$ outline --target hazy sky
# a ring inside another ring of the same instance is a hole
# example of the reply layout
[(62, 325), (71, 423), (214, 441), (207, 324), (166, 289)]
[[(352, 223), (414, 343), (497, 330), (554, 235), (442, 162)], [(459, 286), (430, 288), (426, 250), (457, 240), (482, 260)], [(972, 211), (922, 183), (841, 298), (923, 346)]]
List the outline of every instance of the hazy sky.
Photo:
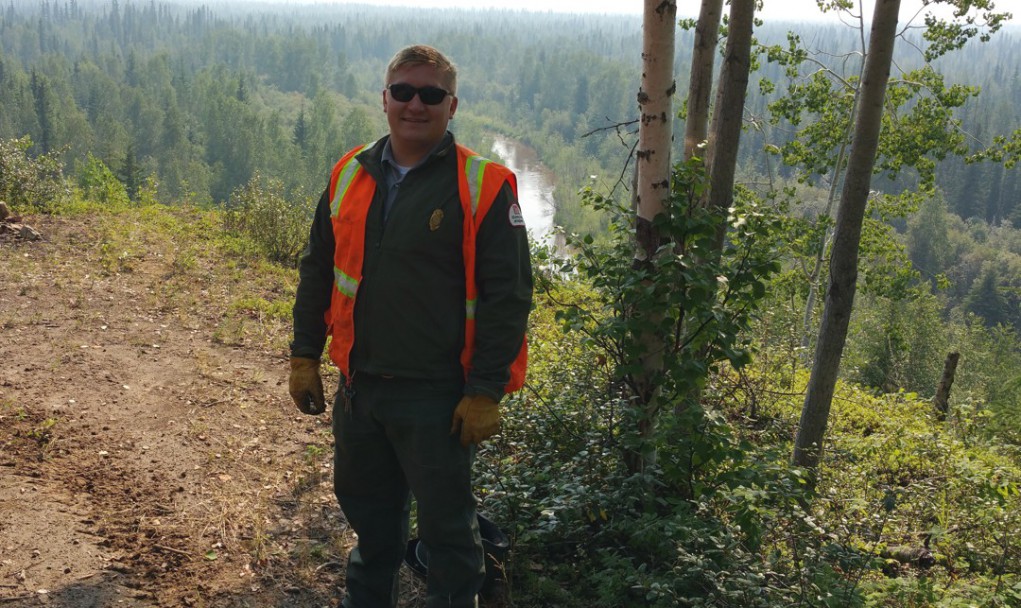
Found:
[[(326, 3), (349, 4), (363, 4), (402, 7), (411, 10), (416, 7), (423, 8), (499, 8), (546, 12), (599, 13), (641, 15), (645, 3), (641, 0), (283, 0), (290, 4), (321, 4)], [(759, 15), (765, 20), (832, 20), (836, 18), (833, 13), (823, 14), (818, 10), (815, 0), (766, 0), (764, 11)], [(679, 14), (683, 17), (696, 17), (700, 3), (696, 0), (678, 0)], [(902, 0), (901, 22), (914, 16), (922, 5), (922, 0)], [(864, 0), (864, 10), (867, 16), (871, 14), (874, 0)], [(997, 3), (1000, 9), (1013, 4), (1019, 0), (1003, 0)]]

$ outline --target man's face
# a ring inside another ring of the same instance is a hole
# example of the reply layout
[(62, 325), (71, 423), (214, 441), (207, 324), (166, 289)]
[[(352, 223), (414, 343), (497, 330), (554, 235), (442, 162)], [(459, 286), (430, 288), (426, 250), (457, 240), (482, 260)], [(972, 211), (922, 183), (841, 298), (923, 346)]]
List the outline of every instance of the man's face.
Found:
[[(417, 94), (410, 101), (402, 102), (394, 99), (387, 87), (383, 93), (383, 105), (388, 121), (392, 144), (399, 149), (416, 150), (427, 152), (439, 142), (445, 134), (449, 120), (454, 116), (457, 106), (457, 98), (448, 94), (438, 105), (426, 105)], [(427, 64), (404, 66), (391, 75), (386, 87), (396, 84), (407, 84), (417, 88), (431, 86), (449, 90), (435, 67)]]

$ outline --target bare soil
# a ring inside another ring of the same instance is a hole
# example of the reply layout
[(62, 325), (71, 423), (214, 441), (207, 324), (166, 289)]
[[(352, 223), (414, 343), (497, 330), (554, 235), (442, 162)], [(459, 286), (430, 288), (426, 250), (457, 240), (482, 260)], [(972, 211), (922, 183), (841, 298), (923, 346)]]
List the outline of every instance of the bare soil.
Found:
[[(344, 563), (353, 538), (332, 495), (330, 416), (306, 417), (293, 408), (286, 389), (288, 323), (250, 302), (282, 302), (293, 293), (292, 277), (222, 253), (199, 233), (210, 228), (200, 212), (177, 212), (165, 233), (154, 230), (151, 218), (125, 216), (25, 217), (44, 238), (33, 242), (9, 233), (0, 236), (0, 606), (133, 607), (164, 606), (336, 606), (342, 597)], [(405, 572), (403, 606), (420, 606), (420, 586)]]

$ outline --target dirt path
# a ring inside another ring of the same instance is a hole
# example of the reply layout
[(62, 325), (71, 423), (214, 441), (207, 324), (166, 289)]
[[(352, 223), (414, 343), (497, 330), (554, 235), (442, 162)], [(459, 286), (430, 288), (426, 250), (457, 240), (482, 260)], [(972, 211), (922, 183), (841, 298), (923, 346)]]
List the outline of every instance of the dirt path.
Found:
[[(351, 537), (332, 496), (329, 415), (312, 418), (297, 413), (286, 394), (286, 327), (231, 303), (252, 299), (247, 290), (287, 291), (278, 283), (238, 282), (249, 270), (212, 255), (201, 242), (132, 231), (129, 218), (29, 218), (45, 240), (0, 239), (0, 606), (335, 606)], [(403, 606), (417, 606), (415, 585), (410, 582)]]

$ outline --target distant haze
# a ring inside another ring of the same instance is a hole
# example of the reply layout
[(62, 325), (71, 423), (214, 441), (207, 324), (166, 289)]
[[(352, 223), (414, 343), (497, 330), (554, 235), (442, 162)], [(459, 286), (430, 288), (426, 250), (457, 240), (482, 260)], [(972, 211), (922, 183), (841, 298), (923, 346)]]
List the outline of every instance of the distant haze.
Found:
[[(642, 0), (551, 0), (246, 0), (253, 2), (282, 2), (295, 5), (308, 4), (362, 4), (376, 6), (391, 6), (409, 10), (420, 8), (453, 8), (472, 9), (489, 8), (532, 11), (537, 12), (642, 15), (644, 5)], [(765, 0), (764, 9), (759, 15), (763, 19), (777, 21), (835, 21), (838, 17), (833, 13), (822, 13), (814, 0)], [(902, 0), (901, 21), (913, 18), (922, 8), (922, 0)], [(678, 0), (680, 17), (696, 17), (699, 3), (688, 0)], [(866, 18), (870, 17), (874, 4), (874, 0), (867, 0), (863, 3)], [(946, 18), (951, 13), (944, 6), (937, 9), (929, 8), (924, 11), (933, 11)], [(1001, 10), (1013, 2), (1000, 2), (997, 8)]]

